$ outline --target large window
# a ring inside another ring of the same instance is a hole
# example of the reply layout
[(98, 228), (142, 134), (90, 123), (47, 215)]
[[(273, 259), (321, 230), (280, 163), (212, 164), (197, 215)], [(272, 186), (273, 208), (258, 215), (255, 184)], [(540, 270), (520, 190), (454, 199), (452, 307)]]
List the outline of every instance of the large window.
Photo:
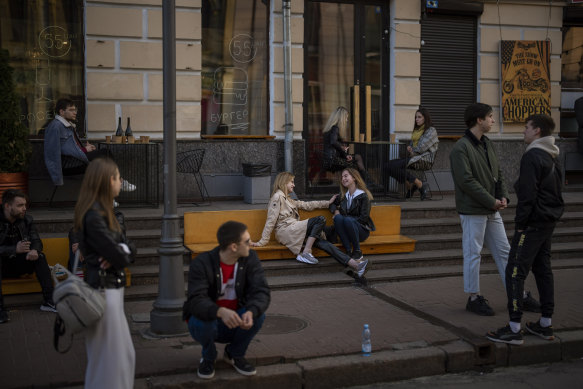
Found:
[(260, 0), (202, 0), (202, 135), (267, 135), (268, 131), (268, 45), (268, 1)]
[[(0, 0), (0, 48), (8, 50), (10, 57), (10, 64), (14, 69), (16, 92), (20, 99), (21, 114), (20, 119), (29, 129), (31, 134), (35, 134), (52, 119), (54, 104), (60, 97), (67, 97), (74, 100), (79, 110), (78, 118), (85, 118), (84, 67), (83, 6), (83, 0)], [(80, 134), (85, 134), (85, 124), (81, 121), (77, 127)]]

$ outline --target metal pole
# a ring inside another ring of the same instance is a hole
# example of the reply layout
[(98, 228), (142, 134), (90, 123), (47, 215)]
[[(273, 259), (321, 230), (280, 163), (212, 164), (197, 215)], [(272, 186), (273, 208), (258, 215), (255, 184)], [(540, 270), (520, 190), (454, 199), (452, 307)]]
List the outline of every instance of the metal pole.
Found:
[(159, 294), (153, 305), (153, 309), (150, 314), (150, 331), (156, 335), (175, 335), (187, 332), (186, 326), (182, 318), (182, 307), (185, 297), (183, 263), (183, 243), (179, 234), (179, 219), (177, 214), (176, 185), (176, 62), (175, 35), (175, 0), (164, 0), (162, 3), (163, 9), (163, 104), (164, 160), (163, 164), (164, 194), (164, 213), (162, 223), (162, 234), (158, 251), (160, 256), (159, 271)]
[(285, 145), (284, 150), (285, 166), (285, 170), (289, 172), (293, 172), (292, 160), (293, 148), (293, 111), (292, 92), (291, 75), (292, 71), (291, 66), (291, 37), (290, 14), (291, 3), (290, 0), (282, 0), (283, 24), (283, 48), (284, 70), (284, 91), (285, 113)]

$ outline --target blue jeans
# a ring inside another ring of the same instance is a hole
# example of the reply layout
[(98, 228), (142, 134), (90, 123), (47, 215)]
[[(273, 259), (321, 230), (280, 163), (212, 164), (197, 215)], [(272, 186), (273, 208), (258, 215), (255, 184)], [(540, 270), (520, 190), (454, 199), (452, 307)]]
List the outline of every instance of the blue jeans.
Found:
[(333, 217), (335, 229), (346, 251), (349, 255), (353, 255), (358, 252), (360, 254), (360, 242), (364, 241), (369, 237), (370, 232), (360, 224), (356, 218), (349, 216), (345, 216), (338, 214)]
[[(220, 318), (210, 321), (203, 321), (191, 316), (188, 322), (189, 331), (192, 337), (202, 345), (202, 358), (206, 360), (213, 361), (217, 358), (217, 351), (215, 346), (215, 342), (222, 343), (229, 343), (227, 347), (231, 358), (240, 358), (244, 356), (251, 341), (261, 328), (265, 318), (265, 314), (254, 319), (254, 324), (249, 330), (245, 330), (238, 327), (233, 329), (229, 329)], [(236, 311), (240, 316), (247, 311), (245, 308), (241, 308)]]
[(510, 247), (502, 219), (498, 211), (488, 215), (466, 215), (460, 214), (462, 230), (463, 264), (464, 292), (469, 293), (479, 293), (480, 289), (479, 278), (482, 248), (485, 246), (489, 249), (493, 257), (503, 284), (505, 285), (505, 273)]

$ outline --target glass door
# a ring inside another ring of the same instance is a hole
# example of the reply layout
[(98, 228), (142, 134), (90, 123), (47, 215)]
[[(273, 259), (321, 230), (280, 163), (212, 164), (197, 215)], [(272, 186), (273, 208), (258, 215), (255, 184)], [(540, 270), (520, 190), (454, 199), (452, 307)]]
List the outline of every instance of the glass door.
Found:
[(305, 77), (304, 100), (307, 104), (304, 113), (304, 137), (308, 146), (307, 153), (308, 179), (310, 183), (322, 176), (321, 161), (323, 130), (329, 115), (339, 106), (345, 106), (350, 112), (350, 130), (342, 137), (349, 141), (364, 142), (389, 140), (388, 116), (389, 110), (389, 32), (388, 1), (310, 1), (306, 2)]

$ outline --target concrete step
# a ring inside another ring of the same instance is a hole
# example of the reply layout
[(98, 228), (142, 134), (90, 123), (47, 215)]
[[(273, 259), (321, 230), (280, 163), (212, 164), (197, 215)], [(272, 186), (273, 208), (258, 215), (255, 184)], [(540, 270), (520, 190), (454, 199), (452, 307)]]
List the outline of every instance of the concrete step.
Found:
[[(417, 269), (422, 272), (424, 268), (435, 269), (440, 267), (457, 266), (461, 268), (463, 261), (461, 249), (446, 249), (431, 251), (418, 251), (410, 253), (383, 255), (372, 255), (367, 257), (373, 264), (374, 270), (386, 270)], [(299, 277), (297, 278), (323, 276), (336, 273), (343, 268), (336, 260), (329, 258), (319, 258), (320, 263), (315, 266), (310, 266), (292, 259), (263, 261), (262, 264), (267, 277)], [(132, 285), (157, 284), (159, 275), (159, 264), (132, 264), (130, 268), (132, 275)], [(552, 253), (553, 261), (557, 260), (566, 261), (563, 263), (576, 263), (583, 251), (583, 243), (577, 242), (557, 243), (552, 245)], [(481, 261), (485, 264), (493, 264), (493, 260), (488, 251), (484, 250)], [(184, 261), (183, 268), (185, 281), (188, 273), (188, 261)]]
[[(434, 218), (453, 217), (458, 215), (456, 211), (454, 201), (443, 202), (437, 201), (432, 201), (422, 202), (418, 200), (396, 203), (401, 206), (401, 219), (423, 219)], [(583, 212), (583, 194), (576, 194), (570, 193), (565, 204), (565, 213), (570, 212)], [(503, 210), (502, 213), (511, 215), (514, 217), (516, 209), (516, 198), (512, 195), (513, 199), (507, 209)]]
[[(415, 251), (428, 251), (457, 248), (461, 250), (462, 246), (462, 232), (457, 233), (447, 233), (426, 235), (424, 234), (412, 234), (406, 235), (416, 240), (417, 240)], [(563, 243), (580, 241), (581, 234), (583, 233), (583, 227), (573, 227), (571, 228), (556, 228), (553, 235), (553, 243)], [(514, 230), (507, 230), (506, 232), (509, 240), (511, 240), (514, 234)]]
[[(461, 262), (457, 265), (396, 268), (377, 268), (377, 262), (374, 257), (371, 270), (366, 274), (366, 283), (395, 282), (446, 277), (459, 277), (463, 276)], [(326, 287), (350, 286), (356, 282), (354, 278), (344, 273), (341, 266), (336, 264), (333, 271), (321, 273), (310, 272), (303, 274), (271, 276), (266, 276), (271, 290), (283, 290)], [(125, 295), (127, 300), (138, 300), (153, 299), (157, 297), (158, 291), (158, 283), (150, 283), (146, 284), (136, 284), (126, 289)], [(568, 269), (583, 268), (583, 257), (579, 257), (571, 259), (553, 259), (552, 263), (553, 269)], [(491, 263), (483, 263), (481, 267), (481, 274), (493, 274), (497, 272), (495, 265)], [(321, 265), (316, 265), (309, 268), (316, 268)], [(188, 285), (185, 279), (185, 290)], [(135, 272), (131, 275), (135, 278)]]
[[(401, 234), (408, 236), (420, 234), (439, 234), (456, 232), (461, 233), (460, 217), (456, 214), (455, 216), (426, 219), (413, 219), (407, 218), (401, 220)], [(558, 228), (579, 227), (583, 226), (583, 212), (565, 212), (557, 225)], [(502, 216), (506, 230), (514, 230), (514, 214), (504, 212)]]

